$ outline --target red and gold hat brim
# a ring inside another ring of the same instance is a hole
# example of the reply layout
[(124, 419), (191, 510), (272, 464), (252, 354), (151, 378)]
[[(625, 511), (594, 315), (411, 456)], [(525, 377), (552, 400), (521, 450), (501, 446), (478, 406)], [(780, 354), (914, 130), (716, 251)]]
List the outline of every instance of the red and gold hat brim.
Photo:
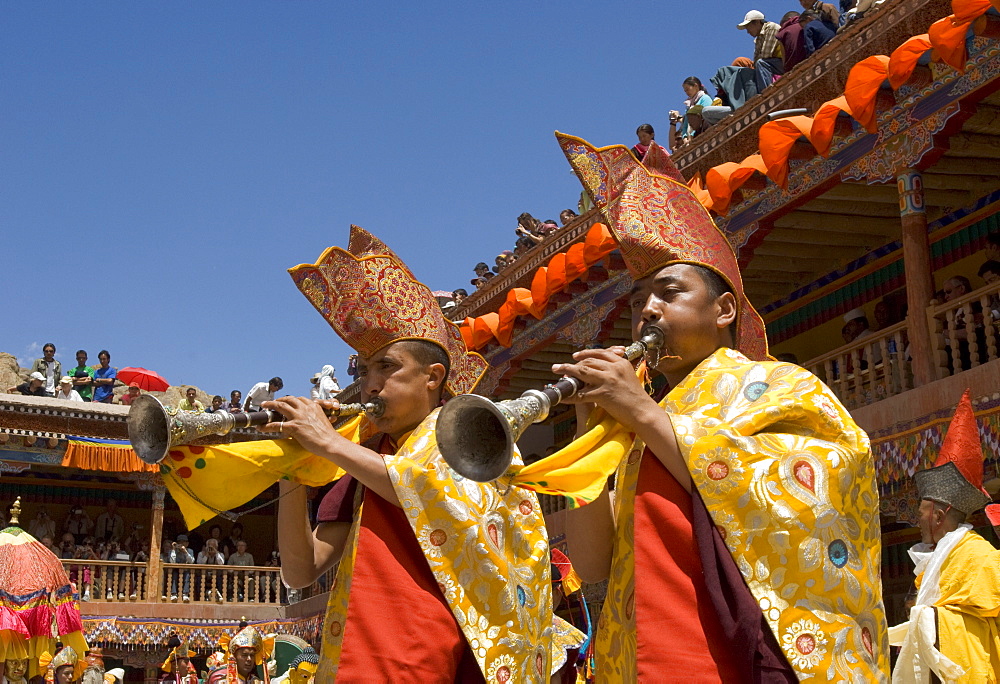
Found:
[(597, 148), (581, 138), (556, 132), (556, 137), (571, 166), (596, 206), (603, 212), (630, 274), (638, 280), (665, 266), (681, 263), (703, 266), (717, 273), (731, 288), (739, 304), (736, 341), (736, 348), (754, 361), (768, 359), (765, 323), (745, 295), (738, 263), (732, 246), (690, 188), (677, 180), (680, 176), (672, 162), (665, 154), (656, 157), (653, 169), (639, 162), (627, 147), (620, 145)]
[(369, 357), (392, 343), (404, 340), (425, 340), (439, 345), (448, 355), (451, 367), (446, 385), (449, 392), (459, 394), (472, 392), (489, 366), (483, 357), (467, 350), (458, 326), (445, 318), (429, 288), (413, 278), (412, 273), (393, 255), (376, 254), (360, 256), (337, 247), (330, 247), (315, 264), (303, 264), (288, 270), (300, 290), (344, 341), (364, 357)]

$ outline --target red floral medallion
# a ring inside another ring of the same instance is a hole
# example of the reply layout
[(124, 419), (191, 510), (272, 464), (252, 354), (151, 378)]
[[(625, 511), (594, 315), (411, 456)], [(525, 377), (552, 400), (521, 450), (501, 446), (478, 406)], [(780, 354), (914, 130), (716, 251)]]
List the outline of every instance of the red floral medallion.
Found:
[(801, 460), (794, 463), (793, 468), (793, 473), (796, 480), (802, 485), (815, 494), (815, 474), (812, 466), (807, 461)]
[(729, 465), (722, 461), (714, 461), (708, 465), (706, 470), (709, 478), (715, 481), (721, 480), (727, 477), (729, 473)]

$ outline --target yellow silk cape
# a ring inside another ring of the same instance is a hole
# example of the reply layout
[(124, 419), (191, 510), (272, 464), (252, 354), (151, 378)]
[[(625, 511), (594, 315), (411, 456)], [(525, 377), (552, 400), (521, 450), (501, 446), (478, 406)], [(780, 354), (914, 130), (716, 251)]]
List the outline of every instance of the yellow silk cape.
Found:
[[(956, 681), (962, 684), (995, 684), (1000, 672), (1000, 552), (981, 536), (971, 531), (965, 534), (943, 563), (939, 580), (940, 598), (936, 601), (938, 636), (941, 653), (965, 670), (965, 675)], [(917, 578), (918, 587), (923, 575)]]
[[(551, 669), (565, 661), (565, 648), (579, 646), (585, 636), (552, 614), (549, 549), (543, 517), (535, 493), (519, 488), (479, 483), (459, 477), (446, 465), (437, 448), (434, 431), (439, 411), (434, 411), (413, 431), (394, 455), (383, 455), (394, 489), (429, 565), (487, 681), (548, 682)], [(324, 637), (317, 680), (332, 681), (337, 673), (363, 505), (357, 510), (330, 597), (324, 624)]]
[[(877, 492), (868, 438), (828, 388), (806, 370), (788, 363), (752, 362), (735, 350), (721, 348), (699, 365), (660, 404), (672, 419), (680, 449), (702, 498), (783, 651), (800, 679), (863, 681), (883, 681), (888, 671), (888, 637), (880, 584), (880, 535)], [(571, 483), (580, 489), (561, 492), (580, 503), (592, 500), (615, 467), (619, 464), (616, 494), (617, 526), (611, 577), (595, 643), (598, 678), (605, 681), (634, 681), (636, 676), (636, 626), (631, 601), (635, 585), (633, 501), (644, 444), (607, 417), (598, 426), (554, 456), (558, 467), (547, 471), (543, 461), (533, 464), (539, 491), (559, 491), (560, 484)], [(574, 459), (599, 479), (578, 486), (580, 472), (572, 473)], [(512, 470), (513, 482), (521, 482), (528, 468)]]
[[(549, 671), (565, 663), (566, 649), (579, 646), (586, 636), (552, 613), (549, 549), (544, 519), (535, 494), (519, 487), (477, 483), (460, 477), (445, 464), (436, 446), (434, 431), (438, 414), (435, 410), (409, 435), (395, 455), (385, 457), (388, 471), (398, 497), (429, 564), (484, 674), (490, 679), (509, 676), (509, 681), (548, 681)], [(343, 471), (326, 459), (307, 452), (293, 440), (281, 439), (219, 445), (178, 447), (170, 451), (160, 470), (190, 529), (224, 511), (239, 507), (282, 478), (310, 486), (322, 486), (344, 475)], [(328, 602), (318, 681), (331, 681), (336, 676), (361, 517), (360, 487), (354, 521)], [(362, 414), (337, 429), (342, 435), (358, 444), (374, 434), (370, 422)]]

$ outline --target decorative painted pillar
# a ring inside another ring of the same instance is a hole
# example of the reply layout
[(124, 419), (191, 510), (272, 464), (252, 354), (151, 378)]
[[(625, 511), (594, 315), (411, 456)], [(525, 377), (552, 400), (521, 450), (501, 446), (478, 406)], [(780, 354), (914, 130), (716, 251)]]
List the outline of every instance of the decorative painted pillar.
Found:
[(903, 256), (908, 308), (907, 321), (915, 387), (926, 384), (936, 379), (933, 372), (931, 335), (926, 311), (934, 292), (922, 177), (918, 170), (908, 169), (897, 175), (902, 231)]
[(159, 602), (161, 594), (161, 578), (162, 572), (161, 545), (164, 511), (164, 500), (166, 489), (161, 483), (153, 488), (153, 499), (149, 561), (146, 589), (146, 601), (151, 602)]

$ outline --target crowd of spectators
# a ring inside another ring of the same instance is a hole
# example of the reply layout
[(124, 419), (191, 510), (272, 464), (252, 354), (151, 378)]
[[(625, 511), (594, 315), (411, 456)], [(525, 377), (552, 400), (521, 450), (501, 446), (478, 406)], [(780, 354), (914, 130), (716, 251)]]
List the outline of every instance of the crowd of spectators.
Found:
[(798, 64), (806, 60), (846, 26), (881, 5), (885, 0), (839, 0), (839, 6), (819, 0), (799, 0), (803, 12), (795, 10), (784, 13), (779, 22), (769, 21), (759, 10), (750, 10), (736, 27), (754, 39), (753, 58), (739, 57), (731, 65), (720, 67), (709, 81), (715, 90), (713, 96), (697, 77), (690, 76), (681, 83), (686, 96), (683, 112), (676, 110), (668, 112), (671, 129), (669, 144), (673, 151), (682, 148), (707, 129), (738, 109), (748, 100), (772, 85)]
[[(98, 355), (99, 364), (95, 366), (87, 365), (88, 355), (85, 350), (77, 350), (76, 355), (77, 365), (64, 374), (62, 363), (55, 358), (56, 348), (53, 343), (46, 343), (43, 347), (43, 357), (34, 360), (26, 382), (7, 388), (7, 393), (19, 393), (23, 395), (49, 397), (73, 401), (108, 403), (114, 403), (114, 388), (117, 381), (118, 369), (110, 365), (110, 353), (106, 350), (101, 350)], [(120, 403), (128, 404), (138, 393), (138, 385), (134, 385), (134, 391), (130, 385), (130, 399), (121, 398)]]

